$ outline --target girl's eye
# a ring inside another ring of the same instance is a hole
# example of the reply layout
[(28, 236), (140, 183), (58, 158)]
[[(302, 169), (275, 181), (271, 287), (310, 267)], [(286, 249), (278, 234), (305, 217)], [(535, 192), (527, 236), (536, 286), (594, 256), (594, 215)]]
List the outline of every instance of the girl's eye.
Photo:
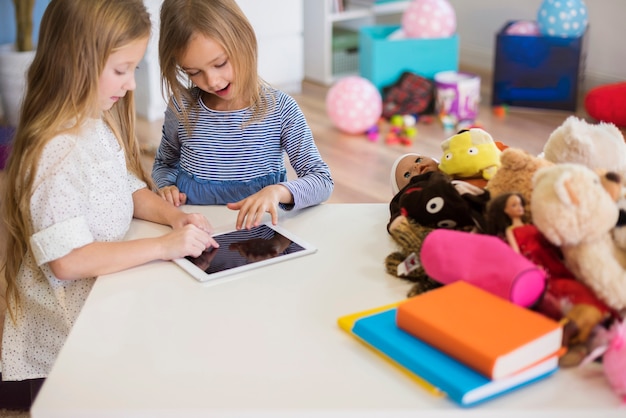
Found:
[(197, 72), (187, 72), (187, 74), (189, 77), (193, 77), (199, 74), (199, 71), (195, 71)]
[(225, 61), (221, 63), (216, 65), (217, 68), (221, 68), (225, 66), (226, 65), (228, 61)]

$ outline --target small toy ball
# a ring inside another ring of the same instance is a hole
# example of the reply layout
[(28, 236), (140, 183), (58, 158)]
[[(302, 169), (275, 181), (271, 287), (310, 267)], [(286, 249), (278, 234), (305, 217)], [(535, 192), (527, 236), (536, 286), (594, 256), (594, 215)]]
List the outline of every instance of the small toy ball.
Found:
[(362, 134), (371, 128), (376, 125), (382, 114), (382, 98), (380, 93), (376, 87), (368, 80), (362, 77), (356, 76), (349, 76), (340, 80), (331, 87), (328, 92), (326, 98), (326, 102), (327, 114), (338, 129), (346, 133), (353, 134)]
[(508, 109), (506, 105), (500, 105), (498, 106), (494, 106), (492, 110), (494, 115), (499, 118), (504, 118), (508, 112)]
[(412, 0), (404, 11), (402, 16), (401, 25), (406, 37), (413, 38), (443, 38), (452, 36), (456, 31), (456, 15), (454, 10), (448, 0)]
[(513, 23), (507, 28), (506, 32), (508, 35), (525, 36), (536, 36), (540, 35), (539, 24), (535, 21), (521, 20)]
[(584, 34), (588, 23), (587, 8), (583, 0), (544, 0), (541, 5), (538, 11), (537, 18), (540, 33), (546, 36), (569, 37), (578, 37)]
[(372, 142), (377, 142), (379, 138), (380, 131), (378, 125), (374, 125), (365, 132), (368, 139)]

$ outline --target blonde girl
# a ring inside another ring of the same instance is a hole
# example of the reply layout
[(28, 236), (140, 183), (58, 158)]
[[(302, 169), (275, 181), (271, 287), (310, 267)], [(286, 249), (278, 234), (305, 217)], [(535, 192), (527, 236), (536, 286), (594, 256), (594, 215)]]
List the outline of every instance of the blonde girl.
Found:
[[(197, 256), (210, 245), (217, 245), (210, 235), (211, 225), (202, 215), (186, 214), (167, 203), (145, 186), (150, 180), (142, 173), (135, 133), (134, 72), (145, 51), (151, 28), (150, 18), (141, 0), (51, 0), (42, 18), (36, 55), (27, 75), (27, 89), (7, 169), (6, 190), (3, 197), (3, 219), (8, 230), (6, 257), (3, 264), (7, 287), (6, 296), (8, 307), (2, 345), (2, 380), (31, 380), (36, 388), (48, 374), (97, 276), (117, 271), (158, 259), (171, 259), (188, 255)], [(133, 217), (173, 226), (173, 231), (161, 237), (130, 241), (122, 241)]]
[[(328, 166), (321, 158), (303, 114), (293, 98), (263, 82), (257, 73), (257, 41), (253, 28), (234, 0), (165, 0), (162, 5), (160, 19), (159, 57), (165, 93), (171, 98), (165, 116), (162, 139), (155, 161), (152, 174), (162, 197), (174, 204), (227, 204), (229, 208), (239, 211), (236, 223), (236, 228), (256, 226), (265, 212), (270, 213), (273, 223), (277, 223), (277, 209), (298, 209), (321, 203), (329, 197), (333, 189), (333, 183)], [(288, 181), (284, 161), (285, 153), (298, 178)]]

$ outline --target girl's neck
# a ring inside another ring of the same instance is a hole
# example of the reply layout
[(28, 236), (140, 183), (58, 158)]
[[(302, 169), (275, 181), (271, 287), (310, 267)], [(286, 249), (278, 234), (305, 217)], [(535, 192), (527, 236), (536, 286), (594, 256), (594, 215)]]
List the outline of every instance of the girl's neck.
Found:
[(205, 106), (210, 109), (220, 111), (232, 111), (244, 109), (250, 106), (250, 104), (246, 104), (241, 100), (236, 99), (228, 100), (224, 100), (212, 94), (201, 91), (201, 99)]

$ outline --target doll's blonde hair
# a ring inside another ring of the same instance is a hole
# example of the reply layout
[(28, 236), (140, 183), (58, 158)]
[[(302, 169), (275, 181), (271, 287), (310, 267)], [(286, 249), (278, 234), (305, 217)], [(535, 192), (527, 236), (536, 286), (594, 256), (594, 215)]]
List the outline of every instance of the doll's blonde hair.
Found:
[[(270, 96), (262, 93), (267, 84), (259, 76), (257, 71), (258, 49), (256, 36), (252, 26), (243, 12), (234, 0), (164, 0), (160, 11), (159, 57), (161, 71), (163, 96), (167, 99), (172, 95), (181, 106), (181, 111), (186, 128), (190, 131), (192, 122), (189, 118), (189, 111), (198, 106), (197, 98), (193, 96), (192, 85), (178, 63), (180, 57), (184, 54), (193, 35), (200, 34), (217, 42), (224, 50), (232, 66), (237, 81), (234, 85), (234, 94), (250, 106), (253, 112), (251, 121), (259, 121), (267, 114), (273, 103)], [(184, 103), (191, 107), (189, 110)]]
[(149, 38), (151, 29), (150, 16), (141, 0), (52, 0), (43, 15), (35, 57), (27, 73), (27, 85), (16, 133), (7, 165), (6, 185), (2, 201), (2, 215), (8, 231), (6, 239), (6, 254), (2, 264), (7, 284), (6, 297), (10, 315), (14, 321), (21, 301), (15, 282), (23, 257), (29, 249), (29, 239), (33, 232), (30, 217), (30, 200), (41, 154), (46, 144), (58, 134), (77, 132), (86, 119), (101, 113), (104, 120), (114, 133), (125, 152), (129, 170), (151, 185), (150, 179), (145, 175), (140, 162), (140, 152), (135, 133), (135, 109), (133, 92), (129, 91), (110, 110), (102, 112), (99, 106), (98, 93), (99, 79), (110, 53), (135, 41)]

